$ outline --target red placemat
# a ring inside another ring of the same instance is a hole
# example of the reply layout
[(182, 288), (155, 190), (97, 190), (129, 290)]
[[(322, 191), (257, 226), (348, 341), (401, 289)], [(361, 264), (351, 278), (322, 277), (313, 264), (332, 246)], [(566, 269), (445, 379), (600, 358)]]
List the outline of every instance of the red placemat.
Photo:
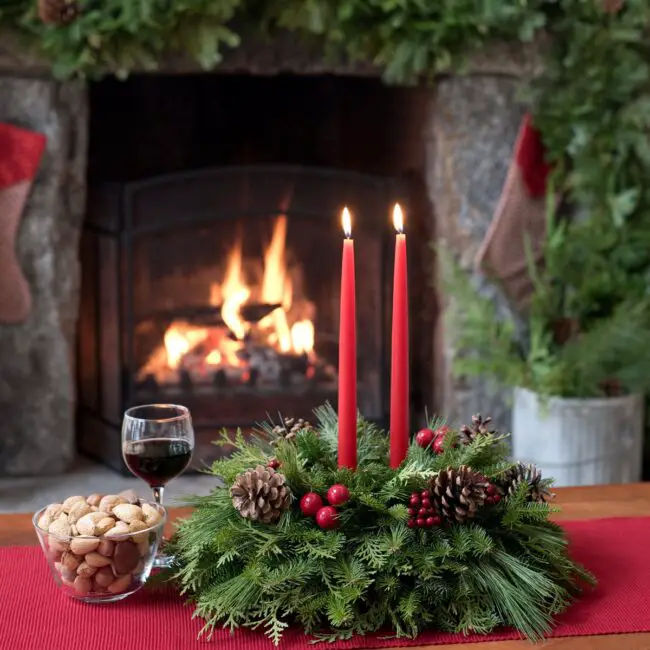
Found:
[[(260, 633), (244, 631), (231, 636), (227, 631), (217, 631), (211, 641), (196, 638), (203, 623), (191, 617), (192, 611), (170, 590), (141, 591), (124, 601), (111, 604), (90, 605), (77, 602), (58, 591), (50, 575), (41, 549), (36, 547), (0, 548), (0, 650), (24, 650), (28, 648), (47, 648), (51, 650), (73, 650), (90, 647), (105, 650), (183, 650), (208, 646), (229, 650), (273, 650), (273, 645)], [(583, 596), (559, 620), (552, 636), (577, 636), (650, 631), (650, 555), (647, 551), (647, 541), (650, 537), (650, 518), (619, 518), (568, 522), (563, 523), (571, 539), (573, 556), (594, 572), (599, 580), (598, 587)], [(379, 636), (357, 637), (349, 641), (313, 646), (304, 634), (295, 629), (285, 635), (281, 647), (285, 650), (370, 648), (505, 640), (518, 638), (517, 633), (507, 630), (486, 636), (426, 633), (415, 639), (383, 639)]]

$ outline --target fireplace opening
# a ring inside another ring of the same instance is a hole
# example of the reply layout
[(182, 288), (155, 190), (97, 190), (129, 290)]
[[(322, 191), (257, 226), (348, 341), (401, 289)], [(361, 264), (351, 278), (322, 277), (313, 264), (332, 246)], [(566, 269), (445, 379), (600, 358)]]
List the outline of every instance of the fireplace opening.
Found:
[[(322, 284), (308, 281), (308, 265), (301, 263), (288, 244), (288, 216), (281, 214), (270, 219), (262, 218), (245, 230), (240, 222), (224, 238), (216, 235), (200, 246), (206, 255), (189, 275), (173, 276), (163, 302), (149, 290), (151, 282), (146, 271), (135, 274), (135, 293), (144, 297), (139, 303), (135, 326), (136, 396), (143, 397), (149, 393), (173, 397), (187, 389), (212, 393), (212, 384), (227, 398), (237, 395), (318, 392), (330, 398), (337, 385), (335, 362), (336, 343), (335, 322), (323, 306), (331, 297), (309, 299), (309, 291), (316, 297)], [(175, 235), (173, 242), (157, 242), (158, 253), (166, 260), (172, 259), (180, 243)]]
[[(107, 80), (92, 85), (88, 209), (82, 244), (82, 285), (79, 334), (79, 442), (82, 451), (122, 470), (119, 428), (124, 408), (151, 402), (183, 403), (192, 411), (197, 438), (196, 461), (205, 461), (224, 451), (210, 445), (221, 428), (250, 430), (258, 421), (279, 415), (308, 418), (315, 407), (327, 400), (336, 405), (341, 232), (340, 211), (346, 204), (352, 212), (357, 255), (359, 407), (368, 418), (385, 423), (388, 413), (391, 241), (389, 214), (395, 200), (405, 204), (414, 236), (411, 257), (413, 287), (426, 272), (418, 229), (427, 230), (427, 208), (418, 181), (423, 155), (419, 130), (427, 108), (424, 94), (416, 89), (390, 89), (375, 80), (338, 77), (192, 75), (188, 76), (137, 76), (125, 82)], [(418, 355), (414, 355), (414, 403), (425, 400), (431, 377), (422, 375), (430, 345), (417, 332), (427, 329), (426, 306), (428, 279), (412, 299)]]

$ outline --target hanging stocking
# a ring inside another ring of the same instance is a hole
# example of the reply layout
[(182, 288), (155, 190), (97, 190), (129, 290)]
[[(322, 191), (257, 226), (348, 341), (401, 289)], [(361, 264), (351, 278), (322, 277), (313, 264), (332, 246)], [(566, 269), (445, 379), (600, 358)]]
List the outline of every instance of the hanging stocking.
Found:
[(7, 124), (0, 123), (0, 323), (16, 323), (24, 321), (28, 317), (31, 307), (31, 297), (28, 284), (21, 270), (16, 257), (15, 243), (20, 219), (34, 178), (45, 147), (46, 136)]
[(544, 149), (538, 132), (531, 126), (530, 115), (525, 115), (514, 149), (514, 155), (492, 222), (477, 254), (475, 264), (488, 275), (498, 280), (515, 307), (522, 310), (527, 304), (533, 289), (532, 282), (529, 276), (525, 245), (527, 238), (536, 261), (540, 261), (542, 244), (545, 233), (545, 198), (546, 184), (549, 168), (544, 159)]

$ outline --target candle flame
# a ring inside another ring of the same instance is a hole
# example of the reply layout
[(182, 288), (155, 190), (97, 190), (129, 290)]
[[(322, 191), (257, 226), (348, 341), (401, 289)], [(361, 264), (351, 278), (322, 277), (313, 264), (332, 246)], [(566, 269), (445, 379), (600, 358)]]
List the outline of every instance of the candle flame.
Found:
[(402, 210), (399, 204), (397, 202), (394, 207), (393, 214), (393, 223), (395, 228), (399, 233), (403, 233), (404, 223), (404, 219)]
[(351, 216), (349, 211), (347, 207), (343, 207), (341, 218), (342, 220), (342, 225), (344, 233), (347, 238), (351, 238)]

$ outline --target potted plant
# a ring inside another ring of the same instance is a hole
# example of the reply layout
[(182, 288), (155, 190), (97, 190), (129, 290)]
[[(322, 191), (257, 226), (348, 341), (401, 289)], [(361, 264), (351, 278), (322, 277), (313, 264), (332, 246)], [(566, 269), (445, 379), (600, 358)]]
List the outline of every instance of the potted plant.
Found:
[(504, 315), (492, 299), (477, 291), (469, 274), (458, 266), (449, 254), (439, 248), (443, 281), (450, 303), (446, 314), (456, 350), (463, 352), (455, 358), (453, 373), (464, 376), (487, 376), (502, 385), (513, 387), (513, 456), (532, 462), (556, 478), (557, 485), (578, 485), (640, 481), (642, 466), (644, 395), (650, 387), (650, 227), (640, 215), (618, 225), (608, 215), (563, 218), (553, 209), (548, 210), (542, 265), (528, 263), (533, 289), (526, 308)]

